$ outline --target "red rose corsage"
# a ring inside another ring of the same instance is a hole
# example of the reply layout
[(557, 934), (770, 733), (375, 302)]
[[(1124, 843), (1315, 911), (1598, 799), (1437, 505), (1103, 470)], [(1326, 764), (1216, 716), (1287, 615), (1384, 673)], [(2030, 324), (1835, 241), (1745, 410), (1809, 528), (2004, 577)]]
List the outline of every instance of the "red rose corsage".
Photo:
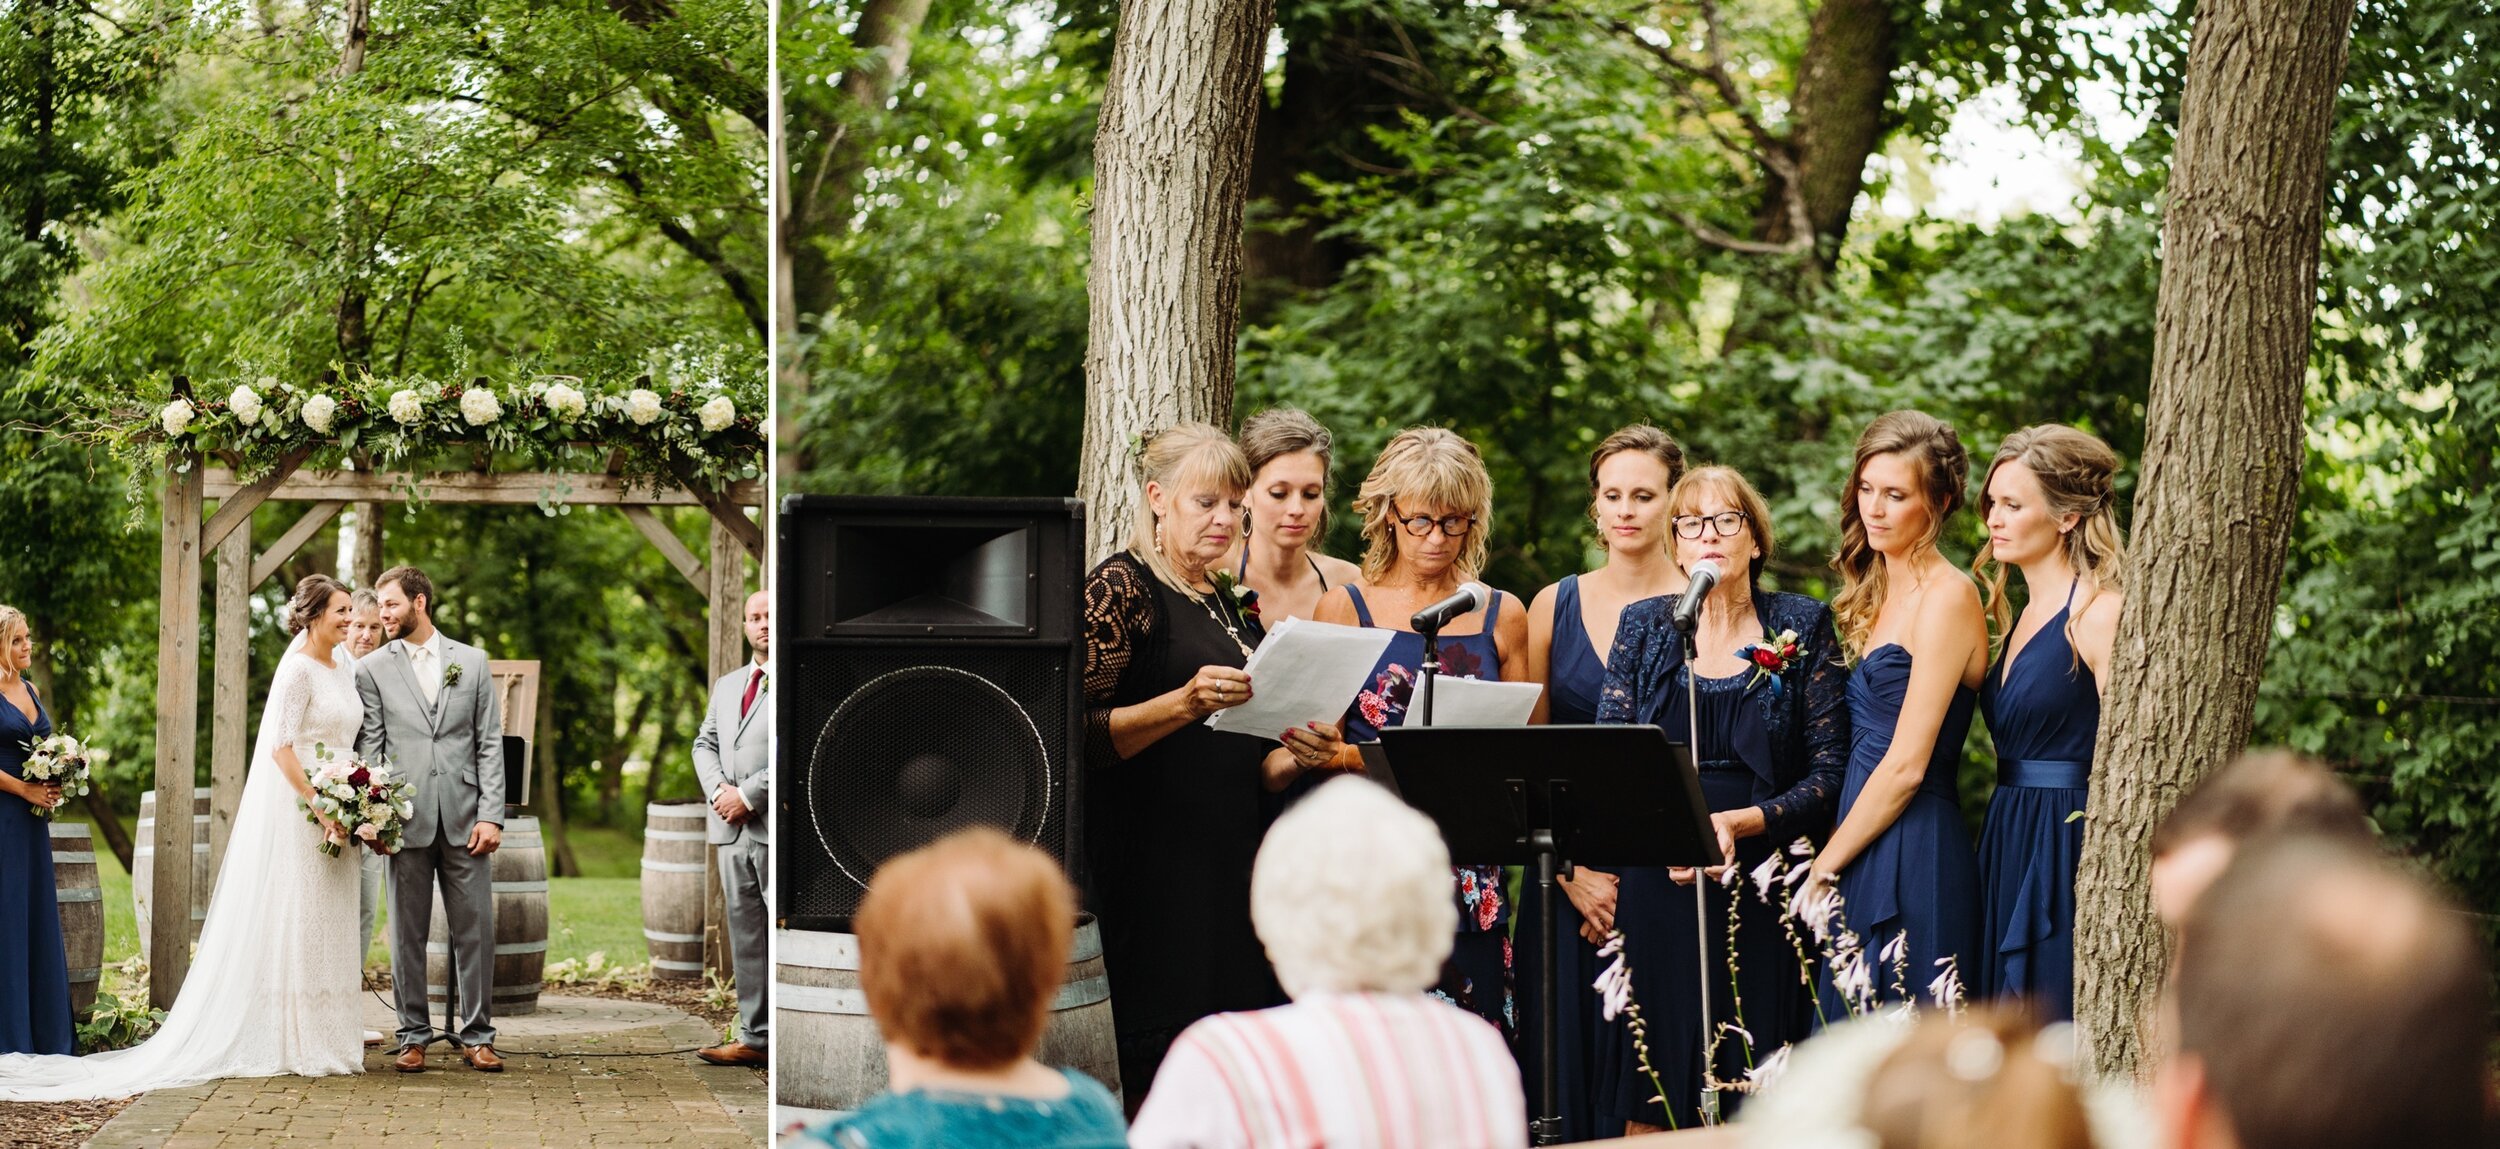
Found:
[(1756, 667), (1756, 674), (1747, 686), (1748, 691), (1767, 678), (1772, 682), (1775, 696), (1779, 689), (1779, 677), (1804, 654), (1798, 636), (1793, 630), (1785, 630), (1774, 636), (1767, 634), (1763, 641), (1745, 646), (1737, 652), (1738, 656)]

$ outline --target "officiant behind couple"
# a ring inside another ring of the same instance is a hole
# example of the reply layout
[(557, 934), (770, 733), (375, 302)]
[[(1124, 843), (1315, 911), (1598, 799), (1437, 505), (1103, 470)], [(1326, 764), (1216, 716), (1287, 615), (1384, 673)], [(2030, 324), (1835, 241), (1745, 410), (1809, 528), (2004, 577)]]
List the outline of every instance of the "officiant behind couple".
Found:
[[(376, 581), (378, 613), (394, 640), (359, 662), (346, 647), (355, 614), (351, 592), (335, 579), (315, 574), (299, 582), (286, 610), (288, 628), (299, 636), (273, 675), (225, 859), (184, 985), (155, 1035), (136, 1047), (89, 1056), (0, 1054), (0, 1102), (119, 1097), (224, 1078), (356, 1073), (362, 1070), (358, 999), (363, 938), (358, 935), (359, 840), (382, 845), (389, 838), (316, 807), (310, 818), (297, 805), (328, 800), (312, 779), (322, 769), (383, 766), (413, 788), (394, 820), (399, 842), (391, 861), (396, 985), (400, 1012), (398, 1069), (422, 1071), (426, 1045), (448, 1038), (475, 1070), (497, 1071), (488, 987), (493, 929), (489, 857), (499, 844), (503, 808), (500, 716), (483, 652), (445, 637), (432, 623), (436, 590), (421, 571), (397, 566)], [(434, 1030), (424, 999), (424, 947), (438, 882), (449, 921), (461, 1015), (447, 1034)]]

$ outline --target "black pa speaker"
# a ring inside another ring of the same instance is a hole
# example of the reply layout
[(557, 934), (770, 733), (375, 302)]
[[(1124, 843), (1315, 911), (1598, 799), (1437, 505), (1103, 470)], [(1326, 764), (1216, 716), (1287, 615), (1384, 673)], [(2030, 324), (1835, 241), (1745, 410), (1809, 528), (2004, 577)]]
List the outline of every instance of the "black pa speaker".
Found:
[(878, 863), (957, 829), (986, 823), (1049, 852), (1076, 878), (1083, 858), (1077, 786), (1084, 741), (1080, 599), (1085, 523), (1083, 503), (1073, 499), (790, 496), (778, 516), (780, 563), (776, 616), (776, 896), (782, 928), (845, 932)]

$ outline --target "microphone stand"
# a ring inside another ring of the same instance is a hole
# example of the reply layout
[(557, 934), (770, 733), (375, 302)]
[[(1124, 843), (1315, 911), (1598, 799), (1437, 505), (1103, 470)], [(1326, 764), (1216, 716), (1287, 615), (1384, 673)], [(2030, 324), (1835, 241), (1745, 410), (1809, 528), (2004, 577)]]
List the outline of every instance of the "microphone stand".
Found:
[(1423, 641), (1423, 654), (1415, 696), (1409, 711), (1419, 719), (1417, 725), (1432, 726), (1433, 700), (1433, 684), (1441, 669), (1438, 647), (1438, 624), (1417, 629)]
[[(1714, 1085), (1716, 1067), (1709, 1061), (1714, 1028), (1711, 1010), (1707, 892), (1711, 880), (1706, 869), (1695, 867), (1693, 885), (1696, 913), (1697, 966), (1701, 1023), (1702, 1089), (1700, 1097), (1700, 1116), (1704, 1126), (1718, 1126), (1720, 1113), (1718, 1092)], [(1682, 643), (1688, 707), (1688, 736), (1696, 767), (1702, 761), (1698, 728), (1698, 688), (1696, 635), (1700, 621), (1700, 611), (1695, 610), (1690, 627), (1678, 627)]]

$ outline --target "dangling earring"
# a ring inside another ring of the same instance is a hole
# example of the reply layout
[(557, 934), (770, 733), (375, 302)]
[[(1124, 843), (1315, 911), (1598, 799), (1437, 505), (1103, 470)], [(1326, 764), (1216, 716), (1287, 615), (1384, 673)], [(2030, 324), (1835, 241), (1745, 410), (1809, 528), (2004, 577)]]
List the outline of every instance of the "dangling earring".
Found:
[(1159, 557), (1164, 553), (1162, 524), (1160, 516), (1156, 515), (1154, 519), (1154, 551)]

